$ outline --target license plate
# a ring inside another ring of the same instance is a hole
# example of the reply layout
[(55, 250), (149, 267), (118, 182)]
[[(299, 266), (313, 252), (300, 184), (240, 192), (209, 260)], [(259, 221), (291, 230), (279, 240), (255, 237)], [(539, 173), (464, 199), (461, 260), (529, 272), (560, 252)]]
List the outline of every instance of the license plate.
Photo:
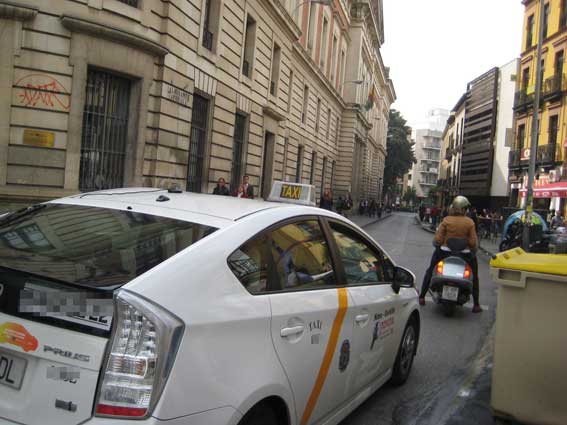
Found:
[(27, 361), (19, 357), (4, 353), (5, 352), (0, 352), (0, 384), (6, 385), (15, 389), (19, 390), (21, 386), (25, 372)]
[(453, 301), (457, 301), (458, 297), (459, 289), (455, 287), (449, 286), (443, 286), (443, 289), (442, 298), (448, 300)]

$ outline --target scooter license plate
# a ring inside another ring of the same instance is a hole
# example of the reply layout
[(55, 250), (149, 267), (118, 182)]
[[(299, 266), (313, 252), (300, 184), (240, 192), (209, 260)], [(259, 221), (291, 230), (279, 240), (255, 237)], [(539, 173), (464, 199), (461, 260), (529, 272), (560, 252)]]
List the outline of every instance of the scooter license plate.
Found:
[(457, 287), (449, 286), (443, 286), (442, 298), (446, 300), (454, 301), (458, 301), (458, 296), (459, 290)]

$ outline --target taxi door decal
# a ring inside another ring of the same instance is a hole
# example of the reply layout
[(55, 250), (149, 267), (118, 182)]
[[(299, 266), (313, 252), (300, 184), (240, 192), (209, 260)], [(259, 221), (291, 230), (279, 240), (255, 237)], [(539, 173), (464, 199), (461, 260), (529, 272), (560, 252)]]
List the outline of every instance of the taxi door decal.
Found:
[(322, 362), (304, 412), (300, 423), (303, 425), (307, 424), (316, 404), (321, 392), (327, 376), (337, 345), (344, 318), (348, 307), (348, 297), (346, 288), (338, 288), (338, 302), (339, 306), (331, 330), (329, 339)]

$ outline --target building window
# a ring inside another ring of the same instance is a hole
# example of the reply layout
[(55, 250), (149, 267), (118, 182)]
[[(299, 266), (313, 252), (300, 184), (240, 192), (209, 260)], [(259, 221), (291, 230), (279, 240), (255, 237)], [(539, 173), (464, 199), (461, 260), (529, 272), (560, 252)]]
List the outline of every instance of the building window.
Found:
[(87, 75), (86, 93), (83, 117), (79, 180), (79, 190), (84, 191), (107, 189), (124, 186), (124, 171), (128, 134), (129, 107), (131, 84), (130, 80), (108, 73), (90, 68)]
[(302, 123), (306, 123), (307, 119), (308, 106), (309, 98), (309, 87), (306, 85), (304, 85), (303, 98), (302, 118), (301, 119)]
[(328, 141), (330, 133), (331, 115), (331, 108), (328, 108), (327, 115), (326, 132), (326, 136), (325, 136)]
[(548, 27), (550, 8), (549, 3), (548, 3), (544, 5), (544, 14), (543, 33), (543, 39), (546, 39), (548, 34)]
[(139, 0), (117, 0), (119, 1), (130, 6), (135, 7), (133, 8), (138, 8), (138, 6)]
[(281, 48), (276, 44), (274, 44), (272, 62), (271, 78), (270, 85), (270, 95), (276, 96), (278, 86), (280, 70), (281, 54)]
[(321, 186), (321, 187), (322, 192), (325, 188), (326, 172), (328, 159), (325, 156), (323, 159), (322, 171)]
[(559, 78), (561, 78), (561, 77), (563, 73), (564, 55), (564, 51), (562, 50), (558, 52), (557, 52), (555, 56), (555, 67), (554, 65), (555, 71), (555, 76)]
[(249, 14), (246, 19), (246, 24), (243, 57), (242, 72), (246, 77), (251, 78), (252, 74), (253, 61), (254, 57), (255, 44), (256, 32), (256, 22)]
[(343, 50), (342, 49), (341, 56), (340, 72), (339, 79), (339, 83), (341, 87), (341, 89), (344, 85), (345, 65), (346, 65), (345, 62), (346, 52)]
[(300, 183), (301, 183), (301, 178), (303, 162), (304, 150), (304, 146), (299, 144), (298, 148), (296, 164), (295, 182)]
[(324, 16), (323, 20), (321, 36), (322, 36), (321, 44), (320, 57), (320, 67), (324, 70), (326, 62), (327, 50), (328, 28), (328, 22), (326, 18)]
[(560, 24), (560, 30), (566, 29), (567, 25), (567, 0), (562, 0), (561, 5)]
[(542, 83), (543, 84), (545, 72), (545, 61), (543, 58), (541, 61), (540, 76), (540, 80)]
[(291, 69), (290, 71), (289, 81), (288, 90), (288, 94), (287, 109), (288, 113), (291, 109), (291, 105), (293, 93), (294, 75), (293, 71)]
[(235, 123), (233, 140), (232, 159), (231, 179), (230, 182), (232, 191), (236, 191), (241, 181), (244, 167), (244, 158), (246, 138), (247, 118), (244, 114), (236, 113), (235, 118)]
[(317, 5), (313, 3), (309, 3), (310, 12), (309, 10), (309, 16), (307, 36), (307, 46), (308, 50), (312, 50), (313, 48), (313, 42), (315, 34), (316, 19), (316, 15)]
[(340, 130), (340, 120), (339, 116), (337, 116), (336, 121), (336, 130), (335, 128), (336, 134), (336, 140), (337, 146), (339, 142)]
[(220, 6), (220, 0), (205, 0), (204, 5), (204, 13), (202, 41), (202, 46), (210, 51), (214, 50), (215, 43), (218, 36), (219, 30)]
[(522, 88), (524, 91), (528, 88), (529, 84), (530, 75), (530, 71), (529, 67), (527, 67), (523, 69), (522, 74)]
[(321, 103), (321, 99), (318, 98), (317, 103), (316, 115), (315, 128), (315, 132), (318, 133), (320, 126), (320, 117)]
[(529, 49), (532, 45), (533, 40), (534, 20), (534, 15), (530, 15), (528, 18), (527, 22), (527, 26), (526, 35), (527, 33), (526, 40), (526, 45), (525, 50)]
[(331, 51), (331, 57), (330, 76), (330, 80), (333, 85), (335, 82), (335, 76), (337, 60), (337, 37), (333, 36), (332, 46)]
[(198, 192), (199, 194), (202, 190), (202, 185), (204, 181), (204, 168), (207, 134), (209, 100), (194, 93), (193, 97), (192, 116), (190, 140), (188, 164), (187, 169), (187, 191)]
[(336, 161), (333, 160), (331, 166), (331, 183), (330, 185), (332, 190), (334, 188), (335, 182), (335, 177)]
[(524, 147), (525, 143), (525, 124), (522, 124), (518, 126), (517, 143), (517, 149), (521, 151)]
[(549, 117), (549, 138), (548, 143), (554, 145), (557, 143), (558, 127), (558, 115), (554, 115)]
[(310, 180), (310, 184), (314, 185), (315, 183), (315, 171), (317, 159), (317, 153), (314, 151), (313, 150), (311, 157), (311, 161)]

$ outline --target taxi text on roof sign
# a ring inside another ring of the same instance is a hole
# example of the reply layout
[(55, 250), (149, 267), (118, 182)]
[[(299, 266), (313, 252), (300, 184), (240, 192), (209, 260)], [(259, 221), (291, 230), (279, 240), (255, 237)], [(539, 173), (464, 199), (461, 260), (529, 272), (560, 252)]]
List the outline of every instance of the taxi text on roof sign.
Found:
[(312, 185), (289, 182), (275, 181), (272, 188), (268, 201), (290, 203), (311, 206), (315, 206), (315, 187)]

